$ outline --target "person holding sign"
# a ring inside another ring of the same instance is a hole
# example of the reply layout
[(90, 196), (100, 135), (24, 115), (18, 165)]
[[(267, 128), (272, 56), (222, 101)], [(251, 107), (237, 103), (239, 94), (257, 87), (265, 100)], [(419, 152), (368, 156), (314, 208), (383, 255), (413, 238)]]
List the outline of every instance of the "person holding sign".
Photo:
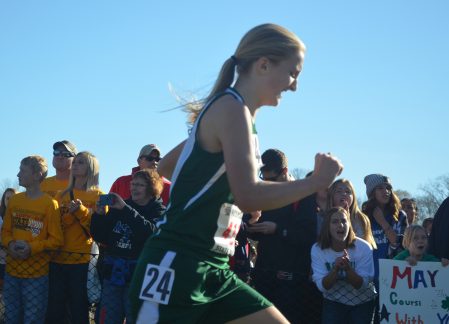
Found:
[[(272, 24), (263, 24), (252, 29), (243, 38), (234, 54), (225, 61), (217, 81), (208, 97), (198, 105), (186, 106), (191, 110), (194, 123), (187, 140), (181, 143), (161, 160), (158, 169), (159, 173), (172, 181), (169, 204), (166, 215), (160, 223), (160, 231), (147, 241), (139, 260), (130, 289), (130, 296), (133, 300), (137, 323), (222, 323), (230, 321), (234, 323), (287, 323), (285, 317), (266, 299), (238, 278), (229, 268), (228, 259), (234, 253), (235, 241), (243, 213), (280, 208), (329, 186), (343, 168), (339, 161), (329, 154), (316, 154), (314, 173), (307, 179), (283, 182), (261, 181), (258, 177), (260, 158), (255, 122), (256, 114), (262, 106), (277, 106), (284, 92), (295, 91), (304, 60), (305, 46), (297, 36), (283, 27)], [(239, 75), (235, 81), (235, 71)]]
[[(428, 239), (427, 234), (423, 226), (417, 225), (411, 225), (406, 228), (404, 235), (403, 244), (405, 250), (398, 254), (394, 259), (397, 260), (406, 260), (411, 266), (416, 265), (420, 261), (432, 261), (436, 262), (440, 261), (438, 258), (430, 254), (426, 253), (428, 245)], [(441, 261), (443, 266), (447, 266), (449, 263), (448, 259), (443, 258)]]
[(322, 323), (329, 324), (333, 323), (338, 324), (355, 323), (359, 324), (371, 323), (374, 313), (376, 292), (373, 281), (374, 271), (372, 252), (372, 246), (366, 241), (355, 236), (350, 220), (350, 216), (347, 210), (341, 207), (334, 207), (325, 212), (323, 223), (318, 241), (311, 249), (313, 280), (323, 295), (324, 299), (322, 313)]

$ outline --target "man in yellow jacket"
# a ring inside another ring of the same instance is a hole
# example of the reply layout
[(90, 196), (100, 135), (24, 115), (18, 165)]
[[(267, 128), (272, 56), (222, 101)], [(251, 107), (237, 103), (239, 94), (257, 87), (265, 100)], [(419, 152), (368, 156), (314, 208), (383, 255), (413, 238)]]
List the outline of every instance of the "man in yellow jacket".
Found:
[(55, 197), (58, 192), (62, 191), (68, 187), (71, 168), (75, 156), (78, 152), (76, 146), (72, 143), (66, 140), (61, 140), (63, 141), (58, 141), (53, 144), (53, 153), (52, 164), (56, 172), (57, 173), (53, 176), (45, 178), (40, 185), (41, 190), (46, 193), (53, 197)]

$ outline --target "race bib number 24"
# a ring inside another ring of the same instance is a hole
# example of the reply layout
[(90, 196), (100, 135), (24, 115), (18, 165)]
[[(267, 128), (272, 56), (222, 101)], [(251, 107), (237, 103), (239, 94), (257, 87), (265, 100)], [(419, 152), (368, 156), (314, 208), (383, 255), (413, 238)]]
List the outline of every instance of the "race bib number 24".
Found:
[(140, 294), (140, 299), (167, 305), (169, 301), (172, 290), (175, 275), (175, 271), (172, 269), (158, 265), (148, 264), (147, 267)]

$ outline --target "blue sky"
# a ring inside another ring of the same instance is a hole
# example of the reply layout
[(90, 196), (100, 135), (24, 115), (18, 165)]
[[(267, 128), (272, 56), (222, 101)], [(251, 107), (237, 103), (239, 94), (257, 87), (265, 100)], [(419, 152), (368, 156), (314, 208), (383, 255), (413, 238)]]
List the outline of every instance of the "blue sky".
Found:
[(157, 143), (164, 154), (187, 136), (186, 115), (180, 110), (162, 112), (178, 104), (169, 84), (182, 96), (204, 96), (212, 85), (223, 62), (232, 54), (244, 33), (256, 25), (267, 22), (283, 25), (298, 34), (308, 49), (297, 92), (285, 94), (279, 107), (262, 107), (256, 121), (262, 150), (277, 147), (287, 154), (291, 168), (312, 169), (315, 152), (331, 152), (339, 157), (345, 165), (343, 176), (354, 183), (358, 196), (364, 197), (363, 177), (371, 172), (389, 175), (395, 188), (419, 194), (419, 186), (448, 172), (449, 58), (449, 1), (433, 1), (264, 1), (81, 1), (0, 1), (0, 108), (2, 125), (0, 129), (0, 180), (15, 180), (20, 160), (30, 154), (44, 155), (51, 165), (52, 143), (58, 140), (69, 139), (81, 150), (89, 150), (97, 156), (101, 164), (100, 185), (107, 192), (117, 176), (131, 173), (141, 146), (150, 143)]

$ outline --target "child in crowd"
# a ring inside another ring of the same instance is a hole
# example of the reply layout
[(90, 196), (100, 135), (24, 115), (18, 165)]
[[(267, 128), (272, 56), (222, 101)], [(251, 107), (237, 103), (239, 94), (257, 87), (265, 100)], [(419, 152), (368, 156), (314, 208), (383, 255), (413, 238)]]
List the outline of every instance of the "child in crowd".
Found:
[(99, 196), (103, 192), (98, 188), (99, 178), (99, 163), (95, 156), (88, 152), (80, 152), (73, 159), (68, 188), (55, 196), (60, 205), (60, 215), (64, 236), (64, 245), (54, 256), (50, 265), (50, 278), (49, 305), (47, 321), (51, 323), (59, 323), (70, 315), (71, 323), (88, 323), (87, 274), (91, 255), (92, 239), (90, 233), (90, 222), (92, 214)]
[(45, 159), (39, 156), (28, 156), (21, 161), (18, 177), (20, 186), (24, 187), (27, 191), (12, 196), (5, 213), (2, 231), (2, 243), (8, 250), (4, 288), (4, 294), (6, 323), (44, 323), (47, 306), (48, 288), (49, 254), (44, 250), (54, 250), (63, 244), (63, 238), (58, 207), (58, 203), (40, 190), (40, 184), (47, 174), (48, 168)]
[(130, 185), (131, 198), (124, 200), (117, 194), (109, 193), (114, 197), (107, 214), (104, 206), (97, 205), (96, 212), (92, 215), (91, 226), (91, 233), (95, 241), (104, 245), (104, 261), (102, 267), (103, 286), (100, 304), (100, 324), (121, 324), (126, 317), (126, 324), (136, 323), (131, 315), (128, 294), (129, 283), (139, 256), (147, 238), (157, 230), (155, 224), (165, 211), (162, 199), (160, 196), (163, 189), (163, 180), (154, 169), (143, 169), (133, 173)]
[(340, 207), (334, 207), (326, 211), (318, 242), (312, 248), (311, 253), (312, 259), (313, 279), (318, 288), (323, 294), (324, 299), (322, 311), (322, 322), (327, 324), (336, 323), (346, 324), (350, 322), (360, 324), (371, 323), (374, 311), (376, 293), (373, 282), (374, 270), (371, 245), (364, 240), (356, 237), (351, 225), (349, 212), (345, 209)]
[(327, 206), (326, 210), (335, 207), (341, 207), (348, 210), (350, 217), (351, 225), (357, 237), (361, 238), (368, 242), (374, 249), (377, 247), (371, 231), (371, 223), (367, 215), (364, 214), (359, 208), (354, 188), (351, 182), (346, 179), (337, 179), (331, 186), (328, 191)]
[[(404, 234), (404, 237), (402, 245), (406, 249), (393, 258), (396, 260), (406, 260), (411, 266), (416, 265), (420, 261), (433, 261), (437, 262), (440, 261), (438, 258), (430, 254), (426, 253), (428, 245), (428, 237), (426, 231), (422, 226), (414, 224), (407, 227)], [(449, 259), (442, 258), (441, 262), (443, 266), (447, 266), (449, 263)]]

